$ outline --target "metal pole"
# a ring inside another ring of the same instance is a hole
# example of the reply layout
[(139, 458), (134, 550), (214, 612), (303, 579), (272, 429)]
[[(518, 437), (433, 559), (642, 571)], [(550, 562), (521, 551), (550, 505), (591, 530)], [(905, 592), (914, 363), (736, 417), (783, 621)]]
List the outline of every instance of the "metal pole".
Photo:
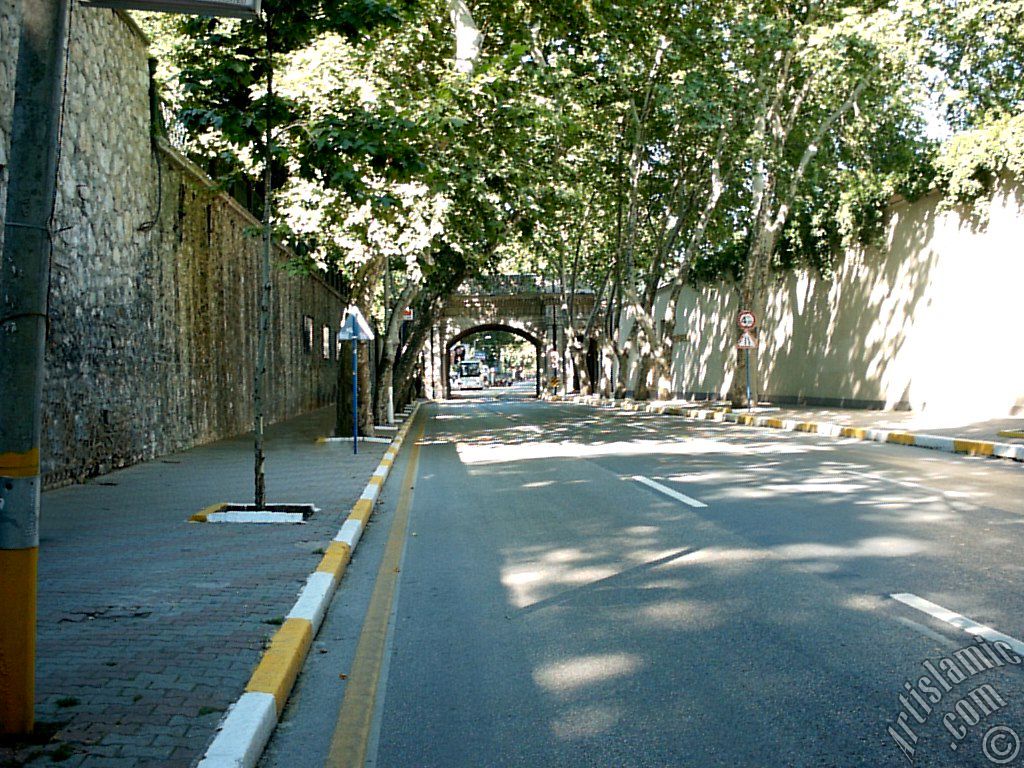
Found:
[(385, 318), (384, 327), (385, 339), (385, 354), (391, 354), (391, 371), (385, 383), (387, 395), (386, 412), (386, 420), (389, 425), (394, 425), (394, 380), (395, 356), (393, 351), (388, 349), (390, 341), (390, 323), (392, 319), (393, 309), (390, 304), (390, 284), (391, 280), (390, 257), (387, 257), (387, 264), (384, 288), (384, 312)]
[(254, 416), (254, 507), (259, 510), (265, 506), (266, 489), (265, 484), (264, 415), (264, 389), (266, 381), (266, 367), (270, 312), (271, 286), (272, 220), (273, 195), (272, 178), (272, 121), (273, 65), (270, 36), (271, 30), (269, 14), (264, 17), (267, 75), (267, 99), (265, 107), (265, 123), (263, 239), (262, 245), (260, 303), (257, 333), (257, 353), (255, 369), (253, 394)]
[(28, 735), (34, 727), (34, 694), (37, 578), (39, 535), (41, 413), (51, 245), (50, 224), (54, 203), (67, 38), (68, 8), (67, 0), (38, 0), (19, 4), (22, 14), (12, 126), (7, 206), (4, 220), (5, 234), (0, 275), (0, 473), (0, 734)]
[(566, 380), (568, 372), (566, 357), (567, 353), (567, 346), (566, 329), (569, 321), (567, 304), (563, 303), (561, 310), (562, 320), (560, 332), (557, 336), (557, 346), (559, 357), (559, 373), (560, 385), (559, 394), (563, 396), (570, 391)]
[(538, 343), (535, 349), (535, 396), (539, 398), (541, 394), (541, 365), (542, 349), (540, 344)]
[(357, 324), (354, 312), (351, 317), (352, 370), (353, 434), (353, 450), (354, 454), (358, 454), (358, 347)]
[(750, 373), (750, 349), (745, 350), (746, 363), (745, 367), (746, 369), (746, 393), (748, 404), (748, 411), (752, 411)]

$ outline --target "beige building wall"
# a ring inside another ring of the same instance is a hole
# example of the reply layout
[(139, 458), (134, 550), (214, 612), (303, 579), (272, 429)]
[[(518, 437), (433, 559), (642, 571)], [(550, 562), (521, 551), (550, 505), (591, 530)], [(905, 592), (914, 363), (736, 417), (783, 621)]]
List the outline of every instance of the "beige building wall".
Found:
[[(954, 412), (968, 417), (1002, 416), (1024, 406), (1024, 183), (1006, 181), (993, 197), (982, 220), (972, 219), (967, 210), (942, 210), (937, 193), (913, 203), (899, 202), (892, 207), (885, 248), (848, 253), (831, 280), (803, 271), (782, 276), (771, 291), (766, 316), (760, 319), (760, 343), (756, 363), (764, 395), (779, 402), (798, 402)], [(725, 284), (684, 293), (676, 317), (677, 340), (670, 389), (677, 394), (727, 393), (734, 369), (733, 329), (738, 308), (734, 285)]]

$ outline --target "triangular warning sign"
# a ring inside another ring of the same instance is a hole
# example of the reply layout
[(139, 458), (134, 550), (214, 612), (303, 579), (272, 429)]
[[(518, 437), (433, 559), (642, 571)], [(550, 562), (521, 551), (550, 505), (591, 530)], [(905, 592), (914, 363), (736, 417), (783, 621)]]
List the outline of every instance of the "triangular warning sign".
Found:
[(748, 331), (743, 331), (737, 345), (737, 349), (757, 349), (757, 342), (755, 337)]

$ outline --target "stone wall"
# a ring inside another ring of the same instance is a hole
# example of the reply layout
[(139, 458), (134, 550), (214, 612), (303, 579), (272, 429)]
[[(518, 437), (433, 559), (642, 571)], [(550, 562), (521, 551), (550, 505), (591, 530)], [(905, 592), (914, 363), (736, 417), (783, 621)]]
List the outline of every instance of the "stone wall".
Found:
[[(203, 174), (163, 142), (151, 139), (147, 43), (127, 15), (105, 10), (76, 7), (71, 24), (70, 57), (51, 275), (50, 315), (44, 399), (43, 468), (48, 486), (73, 480), (253, 428), (252, 397), (261, 249), (258, 222), (232, 199), (216, 192)], [(294, 276), (274, 269), (266, 417), (269, 423), (332, 402), (336, 376), (336, 345), (326, 344), (329, 357), (324, 359), (323, 327), (337, 325), (343, 306), (337, 293), (316, 278)], [(0, 106), (8, 107), (7, 86), (0, 79)], [(7, 107), (0, 119), (0, 139), (10, 114)], [(312, 318), (313, 342), (307, 343), (307, 317)], [(0, 78), (5, 71), (6, 47), (0, 60)], [(278, 263), (287, 255), (278, 249)]]
[[(775, 402), (913, 409), (981, 418), (1003, 416), (1024, 406), (1024, 357), (1019, 350), (1024, 262), (1018, 250), (1024, 238), (1024, 183), (1006, 178), (989, 202), (981, 221), (965, 210), (943, 209), (937, 192), (914, 203), (898, 202), (891, 208), (885, 248), (846, 253), (830, 280), (804, 271), (781, 276), (769, 294), (765, 316), (759, 319), (760, 349), (753, 356), (762, 385), (761, 392)], [(676, 314), (674, 361), (669, 390), (676, 394), (726, 394), (734, 373), (733, 331), (739, 307), (731, 284), (685, 291)]]

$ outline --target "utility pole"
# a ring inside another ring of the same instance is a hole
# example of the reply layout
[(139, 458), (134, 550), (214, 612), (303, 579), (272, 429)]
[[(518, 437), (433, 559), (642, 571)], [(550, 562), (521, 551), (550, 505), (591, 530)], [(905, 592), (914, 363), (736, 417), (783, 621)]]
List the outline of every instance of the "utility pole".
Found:
[(50, 224), (54, 204), (67, 29), (68, 0), (35, 0), (18, 4), (22, 14), (14, 104), (3, 252), (0, 267), (0, 735), (26, 735), (34, 728), (34, 697), (37, 577), (39, 535), (41, 408), (47, 319), (51, 237)]

